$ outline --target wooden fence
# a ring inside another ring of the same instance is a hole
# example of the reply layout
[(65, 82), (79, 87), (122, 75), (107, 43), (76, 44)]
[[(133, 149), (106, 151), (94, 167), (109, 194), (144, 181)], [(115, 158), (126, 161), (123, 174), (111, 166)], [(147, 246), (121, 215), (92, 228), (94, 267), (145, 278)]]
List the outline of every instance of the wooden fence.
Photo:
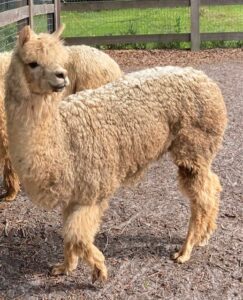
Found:
[[(1, 12), (0, 13), (0, 27), (2, 27), (22, 20), (27, 19), (27, 22), (32, 28), (34, 24), (33, 18), (34, 20), (34, 16), (50, 14), (54, 14), (54, 21), (53, 28), (55, 29), (59, 27), (60, 23), (60, 0), (53, 0), (53, 3), (36, 4), (34, 4), (33, 0), (32, 0), (25, 1), (20, 1), (16, 3), (18, 7)], [(39, 3), (43, 2), (39, 1)]]
[(84, 12), (106, 10), (137, 8), (141, 9), (148, 8), (159, 8), (190, 7), (190, 11), (191, 29), (189, 33), (152, 34), (126, 35), (101, 36), (73, 37), (66, 38), (67, 44), (93, 44), (100, 45), (109, 44), (136, 43), (159, 42), (191, 42), (191, 50), (199, 50), (201, 41), (206, 41), (221, 40), (225, 41), (230, 40), (243, 40), (243, 32), (229, 32), (207, 33), (200, 33), (200, 6), (223, 5), (236, 5), (243, 4), (243, 0), (163, 0), (128, 0), (126, 1), (96, 1), (74, 2), (65, 2), (61, 4), (61, 11), (71, 11)]
[[(19, 1), (20, 7), (0, 12), (0, 27), (2, 27), (17, 22), (24, 19), (28, 19), (28, 24), (33, 27), (33, 22), (34, 16), (49, 14), (54, 14), (54, 21), (53, 28), (56, 29), (60, 24), (60, 11), (74, 11), (81, 12), (105, 10), (125, 9), (134, 8), (144, 9), (145, 8), (159, 8), (190, 7), (190, 17), (191, 27), (190, 32), (186, 33), (151, 34), (140, 34), (104, 36), (96, 36), (70, 37), (66, 38), (67, 44), (92, 44), (101, 45), (110, 44), (160, 42), (166, 43), (169, 42), (191, 42), (191, 50), (199, 50), (201, 41), (224, 40), (243, 40), (243, 32), (228, 32), (206, 33), (200, 33), (200, 6), (223, 5), (236, 5), (243, 4), (243, 0), (157, 0), (138, 0), (116, 1), (97, 1), (67, 2), (60, 3), (60, 0), (55, 0), (51, 3), (38, 4), (34, 4), (32, 0), (22, 0), (24, 1)], [(42, 3), (42, 0), (41, 0), (37, 3)]]

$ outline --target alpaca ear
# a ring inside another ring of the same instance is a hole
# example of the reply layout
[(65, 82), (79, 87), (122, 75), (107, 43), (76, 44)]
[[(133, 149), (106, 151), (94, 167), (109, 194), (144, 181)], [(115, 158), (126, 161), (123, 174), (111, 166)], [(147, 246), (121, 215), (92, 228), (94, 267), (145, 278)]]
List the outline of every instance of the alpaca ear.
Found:
[(33, 33), (29, 25), (26, 26), (20, 31), (18, 39), (19, 45), (22, 46), (27, 42), (29, 41)]
[(59, 28), (54, 32), (52, 34), (54, 37), (59, 38), (60, 38), (60, 37), (63, 32), (65, 28), (65, 25), (63, 24), (61, 24)]

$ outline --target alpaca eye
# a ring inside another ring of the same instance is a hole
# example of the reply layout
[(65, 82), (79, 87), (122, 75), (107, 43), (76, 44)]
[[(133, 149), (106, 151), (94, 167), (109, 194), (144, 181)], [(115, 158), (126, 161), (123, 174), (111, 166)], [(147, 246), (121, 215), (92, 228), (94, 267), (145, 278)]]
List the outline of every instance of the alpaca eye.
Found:
[(37, 62), (32, 62), (28, 64), (30, 67), (34, 69), (35, 68), (39, 66)]

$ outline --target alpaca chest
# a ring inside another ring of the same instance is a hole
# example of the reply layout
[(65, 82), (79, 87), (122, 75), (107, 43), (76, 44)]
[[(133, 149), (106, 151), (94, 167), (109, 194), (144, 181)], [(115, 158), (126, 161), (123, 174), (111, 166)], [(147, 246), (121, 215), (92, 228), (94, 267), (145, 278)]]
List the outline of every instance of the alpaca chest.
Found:
[(72, 193), (73, 181), (73, 176), (67, 173), (65, 169), (60, 166), (59, 162), (45, 163), (40, 159), (39, 163), (37, 158), (35, 157), (36, 163), (30, 164), (25, 164), (26, 167), (21, 166), (21, 175), (20, 177), (23, 184), (25, 190), (30, 197), (33, 202), (40, 206), (45, 208), (50, 209), (60, 204), (64, 204), (68, 202), (71, 197)]
[(12, 155), (15, 169), (20, 178), (25, 190), (33, 202), (44, 208), (50, 209), (62, 202), (68, 201), (72, 192), (73, 178), (67, 170), (69, 169), (69, 163), (64, 153), (61, 152), (60, 145), (52, 139), (52, 143), (49, 141), (38, 140), (38, 134), (34, 138), (25, 138), (25, 142), (19, 141), (19, 143), (15, 143), (13, 149), (10, 151)]

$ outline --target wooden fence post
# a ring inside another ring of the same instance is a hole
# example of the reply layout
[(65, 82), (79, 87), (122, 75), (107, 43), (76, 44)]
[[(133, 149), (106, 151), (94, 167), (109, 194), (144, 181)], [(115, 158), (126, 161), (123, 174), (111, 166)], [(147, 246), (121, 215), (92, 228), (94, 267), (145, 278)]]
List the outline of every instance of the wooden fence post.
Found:
[(33, 15), (33, 0), (28, 0), (29, 12), (29, 19), (28, 23), (32, 29), (34, 29), (33, 26), (34, 28)]
[(60, 17), (61, 5), (60, 1), (62, 0), (54, 0), (54, 7), (55, 5), (54, 12), (54, 30), (57, 30), (60, 26)]
[(193, 0), (189, 1), (191, 2), (191, 49), (192, 51), (196, 51), (200, 50), (200, 41), (201, 43), (200, 36), (200, 0)]

